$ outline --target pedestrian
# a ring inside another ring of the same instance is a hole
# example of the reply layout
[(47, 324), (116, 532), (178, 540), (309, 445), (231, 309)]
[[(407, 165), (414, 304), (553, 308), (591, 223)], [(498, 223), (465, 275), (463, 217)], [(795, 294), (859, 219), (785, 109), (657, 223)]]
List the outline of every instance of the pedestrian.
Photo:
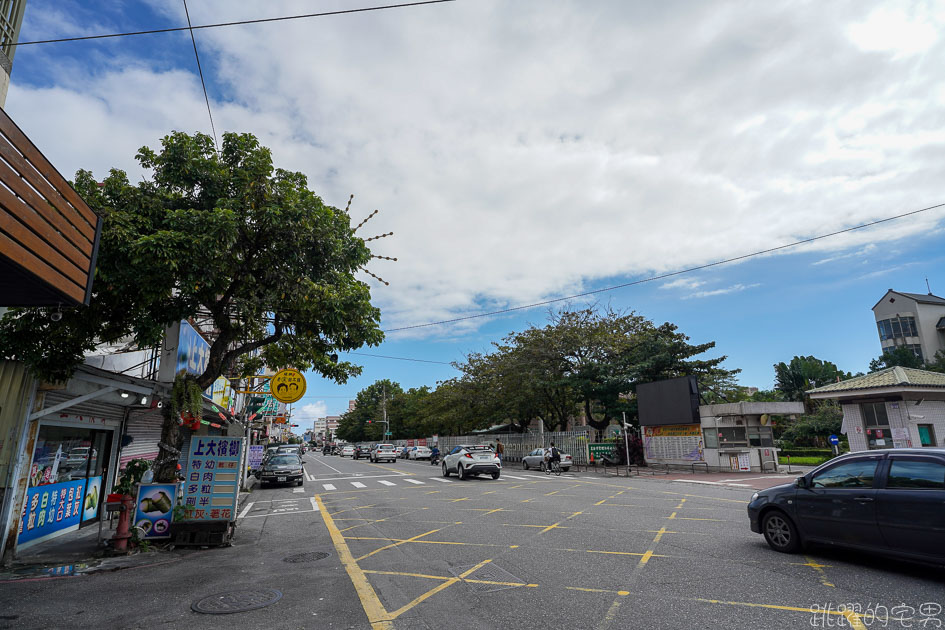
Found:
[(497, 442), (495, 450), (500, 463), (503, 459), (504, 450), (504, 446), (501, 442), (501, 440), (497, 438)]

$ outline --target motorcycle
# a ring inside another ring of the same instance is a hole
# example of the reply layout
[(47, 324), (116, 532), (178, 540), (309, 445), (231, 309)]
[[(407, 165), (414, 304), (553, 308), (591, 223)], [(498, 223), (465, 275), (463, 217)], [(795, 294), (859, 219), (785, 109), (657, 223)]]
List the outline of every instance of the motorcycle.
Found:
[(440, 455), (441, 454), (437, 453), (430, 456), (430, 464), (433, 465), (437, 465), (440, 459)]

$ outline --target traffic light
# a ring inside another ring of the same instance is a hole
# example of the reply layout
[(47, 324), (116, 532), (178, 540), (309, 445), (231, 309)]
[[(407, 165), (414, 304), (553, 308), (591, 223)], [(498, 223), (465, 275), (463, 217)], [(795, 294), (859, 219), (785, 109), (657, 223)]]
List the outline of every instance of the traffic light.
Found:
[(367, 424), (371, 424), (372, 422), (372, 420), (367, 420), (367, 422), (366, 420)]

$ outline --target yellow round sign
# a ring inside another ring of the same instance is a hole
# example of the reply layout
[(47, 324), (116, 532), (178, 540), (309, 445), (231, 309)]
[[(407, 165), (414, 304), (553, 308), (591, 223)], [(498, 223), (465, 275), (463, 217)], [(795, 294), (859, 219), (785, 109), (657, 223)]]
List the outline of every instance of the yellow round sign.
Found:
[(294, 403), (301, 399), (305, 393), (306, 389), (306, 382), (302, 373), (294, 369), (284, 369), (275, 374), (270, 381), (270, 392), (273, 397), (280, 402), (285, 403)]

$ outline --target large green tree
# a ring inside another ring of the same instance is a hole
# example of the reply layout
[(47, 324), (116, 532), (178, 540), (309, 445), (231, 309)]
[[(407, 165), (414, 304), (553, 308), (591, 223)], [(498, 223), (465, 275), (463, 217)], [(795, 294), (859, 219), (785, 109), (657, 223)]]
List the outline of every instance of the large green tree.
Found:
[(789, 363), (781, 362), (774, 365), (775, 375), (775, 389), (781, 393), (787, 401), (802, 402), (806, 400), (806, 391), (816, 387), (851, 378), (851, 374), (841, 370), (834, 364), (828, 361), (824, 361), (812, 356), (803, 357), (795, 356)]
[(919, 358), (911, 348), (904, 346), (897, 346), (890, 349), (884, 350), (883, 354), (879, 357), (870, 361), (869, 368), (869, 372), (875, 372), (895, 366), (920, 369), (924, 367), (923, 361)]
[[(142, 348), (159, 346), (168, 324), (189, 318), (209, 320), (214, 336), (206, 369), (191, 385), (204, 390), (220, 375), (248, 375), (264, 364), (274, 368), (290, 366), (316, 372), (341, 383), (361, 369), (352, 363), (332, 361), (334, 353), (380, 343), (379, 312), (371, 303), (369, 287), (353, 275), (372, 258), (367, 245), (355, 235), (346, 212), (325, 204), (309, 187), (304, 174), (274, 168), (270, 151), (249, 134), (226, 133), (218, 153), (210, 136), (175, 132), (163, 138), (161, 152), (142, 147), (136, 159), (152, 176), (134, 185), (121, 170), (112, 170), (101, 183), (88, 171), (79, 171), (73, 186), (104, 221), (90, 306), (64, 310), (61, 321), (51, 322), (48, 309), (11, 309), (0, 321), (0, 354), (23, 361), (40, 377), (55, 381), (69, 377), (86, 353), (101, 343), (130, 339)], [(175, 417), (166, 417), (162, 443), (181, 445)], [(162, 452), (162, 478), (172, 476), (174, 455)]]

